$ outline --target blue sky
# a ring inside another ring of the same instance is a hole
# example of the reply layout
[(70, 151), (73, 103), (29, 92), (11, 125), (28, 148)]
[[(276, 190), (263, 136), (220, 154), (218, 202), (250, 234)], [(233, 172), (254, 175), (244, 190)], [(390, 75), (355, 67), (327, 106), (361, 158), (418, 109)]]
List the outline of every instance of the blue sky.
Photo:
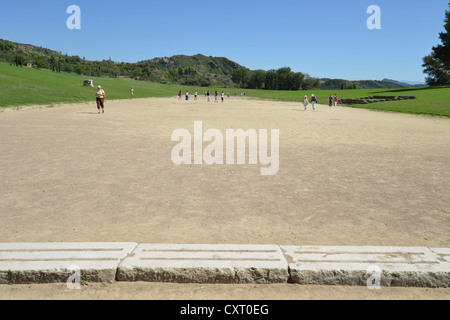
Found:
[[(341, 78), (352, 80), (392, 78), (397, 80), (424, 81), (422, 58), (431, 52), (431, 48), (439, 43), (438, 33), (444, 31), (444, 13), (449, 7), (449, 0), (420, 1), (416, 0), (280, 0), (276, 1), (232, 0), (221, 1), (201, 0), (184, 1), (172, 0), (161, 1), (145, 0), (112, 1), (62, 0), (16, 0), (3, 2), (0, 14), (0, 38), (44, 47), (93, 60), (111, 59), (115, 61), (135, 62), (148, 59), (179, 54), (193, 55), (199, 53), (209, 56), (226, 57), (248, 68), (268, 70), (288, 66), (294, 71), (304, 72), (316, 77)], [(65, 24), (69, 16), (66, 12), (69, 5), (78, 5), (81, 10), (81, 30), (69, 30)], [(370, 15), (366, 12), (369, 5), (378, 5), (381, 10), (381, 30), (369, 30), (365, 24)]]

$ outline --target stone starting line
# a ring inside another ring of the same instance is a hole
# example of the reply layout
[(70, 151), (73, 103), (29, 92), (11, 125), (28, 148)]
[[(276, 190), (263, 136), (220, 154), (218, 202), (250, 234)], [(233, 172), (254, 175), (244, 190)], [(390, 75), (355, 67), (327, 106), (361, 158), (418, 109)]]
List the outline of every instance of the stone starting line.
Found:
[(59, 283), (69, 282), (75, 271), (79, 271), (79, 280), (87, 282), (136, 281), (156, 282), (222, 284), (246, 284), (295, 283), (305, 285), (337, 285), (366, 286), (370, 283), (377, 286), (450, 288), (450, 248), (402, 247), (296, 246), (262, 245), (174, 245), (126, 243), (0, 243), (0, 284)]

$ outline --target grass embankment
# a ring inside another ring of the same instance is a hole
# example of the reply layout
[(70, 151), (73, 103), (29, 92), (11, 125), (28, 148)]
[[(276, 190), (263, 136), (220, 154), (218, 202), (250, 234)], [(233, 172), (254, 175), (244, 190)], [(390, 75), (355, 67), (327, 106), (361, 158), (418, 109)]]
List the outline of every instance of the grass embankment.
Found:
[(175, 96), (180, 89), (185, 93), (187, 89), (192, 95), (196, 89), (201, 97), (208, 89), (213, 96), (215, 91), (220, 91), (230, 92), (232, 96), (244, 93), (249, 97), (287, 101), (296, 101), (300, 103), (305, 95), (315, 94), (321, 104), (328, 104), (328, 99), (331, 94), (338, 94), (340, 99), (357, 99), (369, 96), (416, 96), (417, 99), (411, 100), (382, 102), (366, 105), (354, 105), (350, 107), (387, 111), (392, 111), (405, 113), (450, 116), (450, 86), (433, 88), (429, 87), (420, 88), (386, 89), (340, 90), (281, 91), (220, 88), (205, 88), (174, 85), (168, 85), (121, 78), (106, 78), (86, 77), (73, 74), (60, 74), (45, 70), (37, 70), (29, 68), (21, 68), (0, 64), (0, 107), (32, 105), (49, 105), (63, 103), (73, 103), (90, 101), (94, 100), (96, 88), (82, 87), (83, 80), (92, 79), (96, 87), (99, 83), (106, 90), (108, 100), (125, 99), (129, 98), (131, 86), (135, 89), (135, 98), (160, 97)]
[[(133, 87), (136, 93), (136, 97), (158, 97), (174, 95), (174, 88), (170, 86), (155, 83), (135, 81), (130, 79), (116, 78), (101, 78), (80, 76), (75, 74), (60, 74), (45, 70), (37, 70), (29, 68), (19, 68), (0, 64), (0, 107), (32, 105), (46, 105), (60, 103), (75, 103), (95, 100), (96, 85), (101, 85), (105, 89), (108, 100), (125, 99), (130, 97), (130, 88)], [(94, 81), (95, 88), (87, 87), (83, 87), (83, 80), (90, 79)]]
[(302, 101), (305, 94), (311, 99), (311, 94), (315, 94), (318, 98), (319, 103), (327, 105), (331, 94), (337, 94), (340, 99), (357, 99), (372, 96), (414, 96), (418, 99), (410, 100), (381, 102), (364, 105), (350, 105), (350, 107), (370, 109), (374, 110), (389, 111), (416, 114), (426, 114), (431, 115), (450, 116), (450, 86), (444, 87), (431, 87), (413, 88), (391, 89), (369, 89), (347, 90), (314, 90), (297, 92), (252, 90), (244, 90), (247, 96), (262, 98), (274, 99), (286, 101)]

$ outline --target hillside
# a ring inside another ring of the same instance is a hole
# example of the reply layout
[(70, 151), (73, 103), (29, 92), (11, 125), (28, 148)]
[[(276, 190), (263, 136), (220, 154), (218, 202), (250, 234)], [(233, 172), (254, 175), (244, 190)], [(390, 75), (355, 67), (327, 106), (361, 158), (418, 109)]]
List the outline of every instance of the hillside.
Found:
[(355, 89), (392, 89), (401, 88), (412, 87), (410, 84), (399, 83), (385, 79), (381, 81), (377, 80), (366, 80), (350, 81), (342, 79), (321, 79), (320, 90), (332, 90)]
[(195, 85), (204, 86), (234, 86), (231, 76), (232, 72), (242, 66), (224, 57), (208, 57), (200, 54), (193, 56), (178, 55), (168, 58), (156, 58), (135, 63), (116, 62), (111, 60), (95, 61), (87, 61), (84, 57), (63, 55), (56, 51), (27, 44), (22, 44), (0, 39), (0, 61), (15, 65), (22, 66), (29, 63), (40, 69), (48, 69), (58, 72), (74, 73), (91, 77), (107, 76), (112, 77), (127, 77), (136, 80), (150, 81), (168, 84)]
[(34, 68), (51, 70), (55, 72), (72, 73), (89, 77), (102, 77), (106, 76), (112, 78), (123, 77), (135, 80), (150, 81), (165, 84), (210, 87), (238, 87), (255, 89), (278, 90), (299, 90), (320, 89), (324, 90), (365, 89), (393, 89), (413, 86), (407, 84), (385, 79), (381, 81), (373, 80), (350, 81), (342, 79), (318, 79), (299, 72), (293, 72), (288, 66), (277, 70), (250, 70), (224, 57), (214, 57), (198, 54), (193, 56), (177, 55), (170, 57), (155, 58), (134, 63), (116, 62), (111, 60), (91, 61), (75, 56), (64, 55), (54, 50), (48, 49), (27, 44), (22, 44), (0, 39), (0, 60), (12, 65), (23, 66), (30, 62)]
[(169, 73), (173, 70), (177, 70), (190, 68), (194, 68), (199, 75), (212, 83), (222, 83), (228, 86), (233, 86), (234, 84), (231, 79), (231, 76), (234, 70), (242, 67), (241, 65), (226, 58), (222, 57), (208, 57), (201, 54), (198, 54), (193, 56), (179, 55), (173, 56), (171, 57), (157, 58), (141, 62), (154, 66), (167, 73)]
[(423, 82), (423, 83), (416, 82), (412, 83), (403, 82), (385, 78), (381, 81), (386, 81), (401, 85), (403, 87), (423, 87), (427, 85)]

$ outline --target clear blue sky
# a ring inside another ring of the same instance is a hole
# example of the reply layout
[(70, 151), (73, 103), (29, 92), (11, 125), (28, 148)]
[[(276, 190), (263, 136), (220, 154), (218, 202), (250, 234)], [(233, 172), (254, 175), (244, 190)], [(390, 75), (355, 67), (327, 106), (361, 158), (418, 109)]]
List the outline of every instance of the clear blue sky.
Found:
[[(431, 48), (439, 43), (438, 33), (443, 31), (445, 12), (449, 7), (449, 0), (318, 0), (314, 1), (298, 0), (259, 1), (253, 0), (227, 0), (223, 1), (201, 0), (186, 1), (170, 0), (162, 1), (144, 0), (111, 1), (63, 0), (17, 0), (2, 2), (0, 14), (0, 38), (44, 47), (93, 60), (112, 59), (119, 62), (131, 62), (179, 54), (193, 55), (199, 53), (209, 56), (223, 56), (251, 69), (275, 69), (289, 65), (293, 71), (304, 72), (316, 77), (342, 78), (352, 80), (392, 78), (397, 80), (424, 81), (421, 64), (423, 57), (431, 52)], [(65, 24), (70, 15), (66, 13), (68, 5), (78, 5), (81, 9), (81, 30), (69, 30)], [(378, 5), (381, 9), (381, 30), (369, 30), (365, 24), (370, 15), (365, 12), (370, 5)]]

